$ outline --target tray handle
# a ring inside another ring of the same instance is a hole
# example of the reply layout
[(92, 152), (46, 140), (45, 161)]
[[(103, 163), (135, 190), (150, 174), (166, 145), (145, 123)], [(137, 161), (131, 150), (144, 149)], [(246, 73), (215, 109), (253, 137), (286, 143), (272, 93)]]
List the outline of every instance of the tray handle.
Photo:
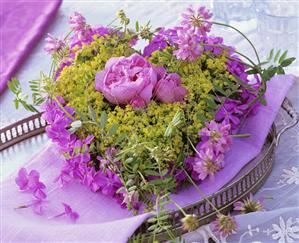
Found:
[(288, 130), (296, 125), (299, 121), (298, 113), (296, 111), (289, 99), (285, 98), (282, 104), (282, 107), (287, 113), (291, 118), (292, 120), (279, 131), (278, 130), (276, 141), (276, 146), (278, 146), (281, 136), (284, 133)]

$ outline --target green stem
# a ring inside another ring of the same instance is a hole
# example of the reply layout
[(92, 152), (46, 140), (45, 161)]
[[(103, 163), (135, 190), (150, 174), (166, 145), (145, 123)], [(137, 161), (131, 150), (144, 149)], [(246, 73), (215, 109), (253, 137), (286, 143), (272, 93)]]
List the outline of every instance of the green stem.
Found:
[(74, 121), (75, 119), (63, 106), (59, 101), (56, 96), (53, 96), (53, 98), (57, 103), (58, 105), (70, 119)]
[[(228, 58), (242, 63), (243, 64), (252, 68), (255, 68), (256, 66), (256, 65), (250, 58), (243, 54), (239, 52), (234, 50), (234, 52), (238, 54), (248, 60), (252, 65), (249, 64), (241, 61), (242, 60), (235, 59), (228, 56), (225, 56)], [(228, 51), (231, 50), (227, 47), (222, 45), (215, 44), (211, 44), (201, 43), (201, 45), (206, 46), (218, 47)]]
[(233, 134), (235, 135), (231, 135), (231, 137), (236, 138), (246, 138), (251, 137), (251, 134)]
[(206, 200), (213, 209), (219, 214), (221, 214), (221, 213), (215, 206), (207, 197), (204, 192), (201, 191), (197, 184), (196, 184), (188, 173), (182, 165), (181, 168), (184, 172), (189, 180), (195, 188), (197, 192), (198, 192), (200, 196), (202, 196), (204, 200)]
[[(253, 49), (259, 64), (260, 64), (260, 59), (257, 51), (255, 47), (248, 37), (246, 35), (236, 28), (230, 25), (226, 24), (213, 21), (211, 21), (210, 23), (218, 25), (227, 27), (232, 29), (236, 31), (246, 39)], [(210, 21), (203, 21), (205, 22), (209, 22)]]

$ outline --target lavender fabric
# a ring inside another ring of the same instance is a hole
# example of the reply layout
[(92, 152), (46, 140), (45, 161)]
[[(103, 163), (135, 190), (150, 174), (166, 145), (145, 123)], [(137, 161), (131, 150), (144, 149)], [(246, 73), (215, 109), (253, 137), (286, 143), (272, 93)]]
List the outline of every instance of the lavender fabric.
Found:
[(49, 1), (45, 0), (36, 1), (30, 0), (1, 0), (0, 21), (0, 36), (1, 40), (0, 57), (0, 95), (6, 87), (7, 82), (15, 73), (21, 64), (29, 54), (36, 44), (42, 35), (45, 28), (52, 19), (57, 11), (62, 1), (63, 0), (53, 0)]
[[(2, 183), (1, 187), (2, 195), (2, 218), (6, 220), (2, 222), (1, 239), (4, 242), (71, 242), (126, 242), (142, 222), (152, 214), (147, 212), (134, 217), (129, 211), (120, 208), (116, 202), (98, 193), (93, 193), (83, 186), (75, 182), (63, 188), (58, 187), (53, 181), (57, 175), (63, 161), (63, 157), (57, 150), (56, 146), (49, 143), (31, 160), (25, 166), (28, 170), (35, 169), (41, 173), (41, 179), (47, 186), (48, 201), (44, 216), (35, 215), (31, 209), (13, 209), (27, 203), (32, 197), (28, 194), (19, 192), (14, 182), (15, 174)], [(226, 167), (215, 176), (215, 181), (206, 180), (199, 185), (207, 196), (218, 190), (230, 181), (246, 163), (258, 155), (282, 102), (293, 82), (295, 76), (287, 75), (281, 75), (273, 78), (269, 83), (266, 98), (268, 105), (260, 108), (257, 114), (246, 121), (239, 133), (250, 133), (252, 137), (245, 139), (235, 139), (232, 148), (226, 157)], [(171, 197), (179, 204), (183, 206), (193, 203), (201, 198), (192, 186)], [(76, 224), (72, 224), (65, 216), (58, 219), (47, 219), (63, 211), (62, 202), (69, 204), (79, 213), (80, 217)]]

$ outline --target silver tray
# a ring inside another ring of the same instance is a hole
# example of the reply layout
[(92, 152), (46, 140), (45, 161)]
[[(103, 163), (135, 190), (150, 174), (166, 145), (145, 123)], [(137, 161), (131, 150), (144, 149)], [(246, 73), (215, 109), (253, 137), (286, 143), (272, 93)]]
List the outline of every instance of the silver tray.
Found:
[[(289, 100), (285, 99), (282, 105), (282, 107), (291, 118), (290, 122), (279, 131), (276, 130), (275, 124), (273, 124), (260, 154), (241, 169), (241, 171), (226, 185), (222, 189), (211, 195), (208, 198), (220, 212), (225, 213), (231, 211), (235, 202), (248, 197), (250, 193), (255, 193), (263, 184), (269, 175), (272, 169), (276, 146), (278, 146), (281, 135), (286, 131), (294, 126), (298, 123), (298, 115)], [(46, 122), (41, 119), (41, 114), (36, 114), (12, 124), (4, 128), (0, 129), (0, 151), (4, 150), (22, 141), (45, 132)], [(209, 204), (206, 200), (203, 199), (195, 203), (184, 207), (184, 211), (189, 214), (195, 214), (199, 216), (201, 225), (207, 224), (215, 219), (217, 213)], [(136, 231), (130, 241), (146, 242), (151, 241), (152, 234), (147, 230), (150, 225), (148, 222), (144, 222)], [(182, 214), (179, 210), (170, 212), (171, 216), (170, 218), (173, 229), (173, 233), (177, 236), (184, 234), (181, 223)], [(168, 235), (166, 231), (156, 235), (156, 240), (163, 241), (168, 239)]]

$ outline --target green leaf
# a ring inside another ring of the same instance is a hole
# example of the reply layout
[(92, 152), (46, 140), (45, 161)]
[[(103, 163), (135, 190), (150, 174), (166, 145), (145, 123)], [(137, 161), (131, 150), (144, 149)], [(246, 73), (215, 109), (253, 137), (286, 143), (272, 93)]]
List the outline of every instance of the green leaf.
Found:
[(108, 135), (111, 136), (115, 135), (119, 127), (119, 124), (115, 124), (117, 123), (113, 124), (111, 128), (109, 130)]
[(88, 106), (89, 113), (90, 117), (92, 120), (93, 121), (97, 122), (96, 121), (96, 113), (94, 109), (90, 106)]
[(157, 219), (156, 217), (152, 217), (148, 219), (147, 222), (150, 223), (154, 223), (158, 220)]
[(295, 61), (296, 58), (294, 57), (286, 59), (279, 65), (282, 67), (286, 67), (290, 65), (293, 61)]
[(253, 69), (246, 71), (247, 75), (248, 73), (249, 75), (258, 73), (258, 70), (254, 69)]
[(262, 97), (259, 97), (259, 101), (260, 101), (262, 105), (266, 106), (267, 104), (266, 100)]
[(279, 64), (281, 64), (285, 59), (287, 55), (288, 51), (286, 50), (279, 59)]
[(106, 112), (104, 111), (102, 111), (100, 119), (100, 128), (103, 129), (105, 128), (107, 122), (108, 116)]
[(196, 113), (196, 115), (197, 119), (201, 121), (203, 123), (205, 123), (207, 121), (206, 117), (201, 113), (200, 112)]
[(274, 49), (271, 49), (268, 59), (269, 62), (272, 58), (274, 53)]
[(276, 62), (278, 60), (281, 50), (279, 49), (274, 58), (274, 62)]
[(217, 91), (226, 97), (227, 97), (227, 93), (219, 86), (215, 84), (214, 83), (214, 87), (216, 91)]
[(284, 69), (280, 66), (279, 65), (277, 72), (277, 74), (285, 74), (285, 73)]
[(139, 23), (140, 22), (136, 21), (135, 26), (136, 32), (139, 32)]

